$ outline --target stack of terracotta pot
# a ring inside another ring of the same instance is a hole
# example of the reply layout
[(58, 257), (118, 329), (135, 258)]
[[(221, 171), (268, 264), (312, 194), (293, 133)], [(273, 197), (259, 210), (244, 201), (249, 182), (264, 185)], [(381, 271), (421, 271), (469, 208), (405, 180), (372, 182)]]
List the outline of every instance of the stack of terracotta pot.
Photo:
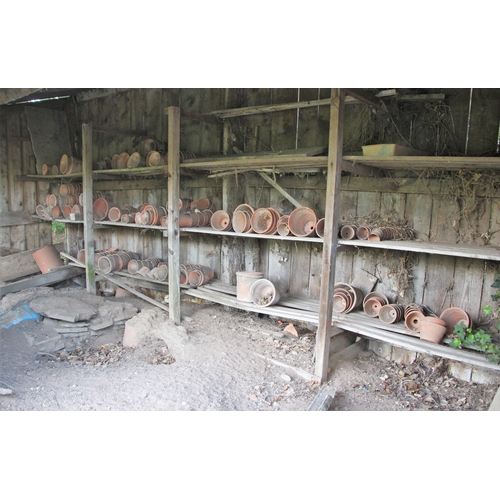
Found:
[(318, 219), (316, 213), (311, 209), (307, 207), (299, 207), (295, 209), (288, 215), (281, 214), (277, 209), (270, 207), (255, 208), (248, 204), (239, 204), (232, 214), (224, 210), (216, 211), (213, 215), (211, 224), (212, 228), (218, 231), (228, 231), (232, 230), (237, 233), (255, 233), (265, 235), (270, 235), (279, 234), (282, 236), (295, 236), (299, 237), (310, 236), (315, 233), (322, 238), (324, 225), (324, 219), (320, 219), (321, 224), (318, 228)]
[(164, 282), (168, 280), (168, 262), (156, 257), (153, 257), (142, 260), (136, 259), (129, 261), (127, 268), (128, 273)]
[(404, 227), (388, 226), (379, 227), (371, 225), (365, 225), (343, 224), (340, 229), (339, 236), (343, 239), (350, 240), (355, 239), (375, 241), (392, 240), (409, 240), (414, 239), (415, 233), (413, 229)]
[(360, 307), (363, 302), (363, 292), (358, 288), (346, 283), (337, 283), (334, 285), (333, 300), (333, 310), (337, 313), (349, 313)]
[(82, 185), (81, 183), (62, 183), (59, 188), (59, 195), (53, 194), (47, 195), (45, 201), (45, 205), (38, 205), (36, 209), (37, 215), (46, 219), (55, 219), (63, 217), (68, 220), (71, 218), (71, 214), (80, 214), (80, 216), (75, 218), (81, 220), (83, 210), (81, 201)]
[(115, 271), (119, 271), (127, 267), (129, 262), (134, 259), (138, 259), (139, 257), (138, 253), (116, 249), (109, 249), (107, 250), (95, 253), (94, 261), (99, 271), (105, 274), (109, 274)]
[(207, 283), (214, 278), (214, 271), (211, 269), (209, 267), (197, 264), (180, 264), (180, 283), (184, 285), (189, 285), (193, 287), (201, 286)]
[[(203, 227), (210, 224), (215, 210), (215, 207), (213, 201), (210, 197), (204, 197), (196, 200), (192, 200), (188, 198), (179, 199), (179, 227)], [(167, 216), (160, 221), (160, 224), (166, 227), (168, 226)]]
[(82, 160), (75, 157), (67, 154), (63, 154), (60, 159), (59, 168), (60, 174), (65, 175), (76, 173), (82, 173)]

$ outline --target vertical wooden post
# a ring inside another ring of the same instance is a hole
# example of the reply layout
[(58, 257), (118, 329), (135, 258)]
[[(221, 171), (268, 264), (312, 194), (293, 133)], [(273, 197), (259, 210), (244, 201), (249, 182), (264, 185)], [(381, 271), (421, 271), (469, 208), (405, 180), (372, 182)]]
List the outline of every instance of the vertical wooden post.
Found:
[(94, 250), (93, 217), (93, 198), (92, 194), (93, 190), (92, 163), (92, 125), (84, 123), (82, 126), (82, 159), (83, 181), (83, 211), (84, 231), (85, 253), (86, 277), (86, 284), (87, 292), (94, 295), (96, 294), (95, 266), (94, 261)]
[(338, 236), (338, 225), (340, 202), (340, 193), (341, 169), (343, 153), (343, 129), (345, 94), (344, 89), (332, 89), (331, 94), (329, 141), (325, 220), (325, 226), (323, 242), (323, 253), (320, 298), (320, 305), (319, 322), (316, 337), (316, 352), (315, 373), (323, 382), (327, 379), (328, 373), (329, 350), (332, 327), (333, 295), (335, 280), (335, 270)]
[(168, 240), (169, 292), (169, 317), (177, 324), (181, 323), (180, 302), (180, 242), (179, 219), (179, 208), (178, 203), (180, 195), (180, 107), (169, 106), (167, 109), (168, 119), (168, 198), (167, 206), (168, 208), (168, 226), (167, 230)]

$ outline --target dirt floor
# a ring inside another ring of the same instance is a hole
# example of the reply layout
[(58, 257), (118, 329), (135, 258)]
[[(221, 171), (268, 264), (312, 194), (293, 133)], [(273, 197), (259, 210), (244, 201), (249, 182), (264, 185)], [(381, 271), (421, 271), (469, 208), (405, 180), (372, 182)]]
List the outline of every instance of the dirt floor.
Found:
[[(99, 312), (98, 322), (113, 309), (114, 319), (110, 325), (90, 335), (88, 331), (80, 335), (54, 334), (54, 320), (44, 317), (23, 321), (7, 328), (0, 328), (0, 388), (11, 390), (13, 394), (0, 396), (0, 409), (6, 411), (110, 411), (303, 411), (309, 408), (321, 388), (306, 375), (313, 372), (314, 332), (301, 325), (295, 325), (299, 338), (284, 331), (288, 323), (267, 316), (230, 309), (209, 303), (182, 302), (183, 323), (176, 327), (160, 309), (139, 298), (97, 297), (73, 286), (61, 289), (37, 288), (5, 296), (0, 302), (0, 317), (19, 308), (21, 304), (38, 304), (40, 299), (48, 298), (64, 305), (75, 299)], [(497, 390), (498, 385), (461, 382), (448, 374), (446, 361), (428, 356), (418, 356), (416, 361), (406, 366), (384, 360), (370, 351), (363, 351), (355, 360), (341, 361), (330, 374), (327, 386), (333, 397), (332, 411), (412, 411), (487, 410)], [(147, 335), (142, 338), (138, 347), (123, 347), (126, 321), (145, 322)]]

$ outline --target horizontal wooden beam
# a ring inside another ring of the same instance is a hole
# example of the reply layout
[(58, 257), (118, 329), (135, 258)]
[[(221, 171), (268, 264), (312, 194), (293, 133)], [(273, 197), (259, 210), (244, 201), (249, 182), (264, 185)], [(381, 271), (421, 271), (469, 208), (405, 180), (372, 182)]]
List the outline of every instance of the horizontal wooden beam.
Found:
[[(222, 121), (215, 117), (211, 115), (204, 114), (191, 111), (181, 111), (181, 117), (191, 119), (197, 121), (219, 125), (223, 125), (223, 121)], [(163, 114), (167, 114), (167, 109), (166, 107)]]
[(80, 268), (72, 266), (62, 266), (47, 273), (38, 275), (11, 283), (0, 287), (0, 298), (9, 293), (14, 293), (32, 287), (45, 286), (64, 281), (73, 277), (83, 274), (85, 271)]
[(384, 171), (377, 167), (372, 167), (360, 164), (350, 162), (346, 161), (342, 161), (342, 170), (348, 172), (355, 173), (363, 176), (370, 177), (384, 177), (385, 175)]
[(88, 91), (77, 95), (76, 99), (78, 103), (84, 102), (95, 99), (106, 97), (120, 93), (126, 92), (132, 90), (131, 88), (110, 88), (108, 89), (97, 89)]
[[(214, 115), (221, 119), (228, 118), (280, 111), (282, 111), (328, 105), (332, 104), (330, 98), (316, 100), (300, 101), (288, 103), (253, 106), (223, 110), (212, 111), (207, 113), (209, 115)], [(351, 96), (346, 97), (345, 104), (358, 104), (361, 102), (367, 102), (372, 105), (373, 105), (368, 96), (366, 95), (356, 97), (351, 95)], [(374, 98), (396, 95), (394, 90), (389, 91), (383, 91), (377, 94)], [(380, 103), (378, 103), (378, 107), (380, 107)]]
[(446, 95), (443, 93), (440, 93), (436, 94), (413, 94), (405, 95), (398, 97), (399, 102), (400, 101), (433, 101), (442, 100), (446, 99)]
[(5, 212), (1, 213), (0, 218), (0, 227), (5, 227), (39, 223), (40, 221), (33, 218), (30, 213), (26, 211), (20, 212)]
[(93, 131), (103, 133), (118, 135), (122, 135), (137, 136), (139, 137), (144, 136), (148, 136), (147, 131), (141, 130), (118, 129), (99, 126), (100, 125), (93, 125)]

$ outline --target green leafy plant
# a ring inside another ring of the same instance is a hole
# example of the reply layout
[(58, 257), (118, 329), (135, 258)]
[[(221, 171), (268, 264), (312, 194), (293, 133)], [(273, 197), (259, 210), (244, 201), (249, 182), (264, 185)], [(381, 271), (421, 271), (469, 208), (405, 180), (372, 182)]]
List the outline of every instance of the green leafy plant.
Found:
[[(454, 336), (450, 344), (454, 348), (469, 347), (485, 353), (487, 359), (496, 364), (500, 364), (500, 345), (492, 342), (491, 335), (487, 333), (482, 329), (474, 329), (465, 325), (465, 324), (461, 323), (454, 326)], [(498, 320), (500, 313), (500, 304), (498, 303), (500, 298), (500, 291), (490, 297), (497, 303), (496, 312), (490, 304), (481, 309), (487, 316), (493, 316)], [(496, 274), (492, 287), (496, 288), (500, 288), (500, 274)], [(497, 332), (500, 332), (500, 321), (498, 321), (496, 326)]]
[(65, 224), (60, 222), (54, 221), (52, 221), (52, 231), (57, 234), (62, 234), (65, 230)]

